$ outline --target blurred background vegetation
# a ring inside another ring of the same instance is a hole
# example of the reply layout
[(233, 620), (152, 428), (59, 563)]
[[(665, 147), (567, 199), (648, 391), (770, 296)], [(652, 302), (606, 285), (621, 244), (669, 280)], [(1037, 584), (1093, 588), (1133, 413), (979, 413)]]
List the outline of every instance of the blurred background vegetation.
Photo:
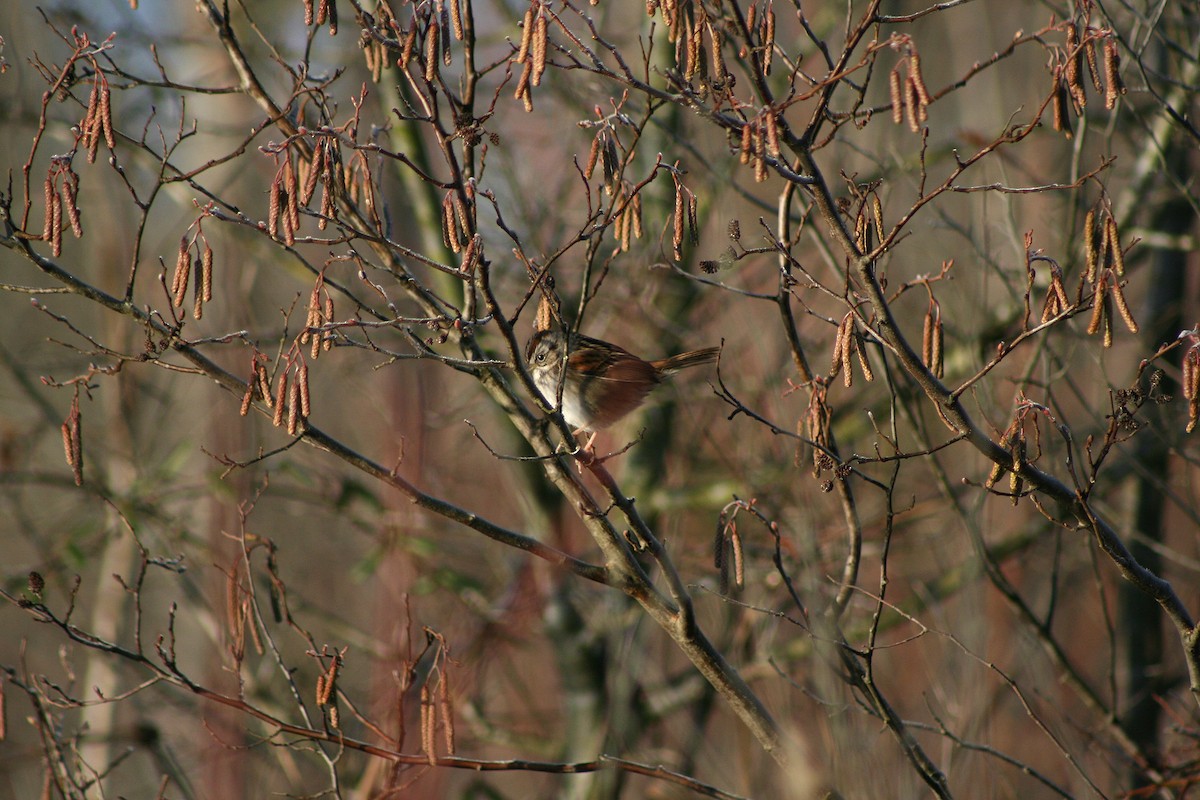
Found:
[[(1069, 2), (689, 3), (676, 7), (699, 38), (705, 73), (691, 76), (664, 7), (610, 0), (595, 5), (477, 2), (431, 84), (425, 44), (444, 6), (391, 1), (392, 28), (375, 0), (336, 3), (339, 20), (306, 23), (303, 3), (14, 3), (0, 8), (0, 154), (9, 212), (0, 262), (0, 541), (2, 549), (0, 797), (690, 797), (882, 797), (1183, 796), (1196, 777), (1197, 711), (1184, 644), (1157, 600), (1125, 581), (1095, 537), (1040, 485), (1016, 499), (987, 456), (946, 427), (920, 380), (885, 341), (853, 260), (803, 180), (811, 156), (850, 233), (863, 215), (876, 273), (900, 332), (917, 351), (936, 297), (943, 375), (985, 436), (1007, 448), (1014, 418), (1024, 419), (1030, 464), (1088, 493), (1085, 504), (1193, 611), (1200, 542), (1184, 357), (1196, 319), (1197, 14), (1194, 4)], [(545, 287), (530, 284), (545, 266), (568, 321), (650, 359), (721, 343), (720, 371), (682, 373), (637, 415), (601, 436), (599, 450), (632, 449), (605, 464), (669, 556), (635, 556), (661, 588), (668, 559), (695, 601), (696, 622), (769, 713), (791, 756), (781, 766), (636, 600), (415, 503), (384, 476), (274, 425), (262, 396), (240, 417), (241, 394), (178, 349), (180, 342), (243, 382), (258, 356), (272, 387), (303, 358), (312, 401), (306, 424), (425, 493), (594, 565), (612, 561), (556, 474), (575, 474), (619, 532), (628, 527), (588, 469), (498, 458), (541, 451), (485, 381), (499, 373), (536, 418), (544, 416), (517, 376), (511, 343), (485, 304), (490, 291), (523, 344)], [(318, 229), (319, 188), (292, 243), (266, 230), (282, 147), (303, 166), (322, 126), (337, 127), (343, 163), (333, 224)], [(1112, 347), (1088, 332), (1097, 284), (1085, 280), (1087, 212), (1115, 222), (1126, 263), (1122, 283), (1137, 333), (1111, 309)], [(1107, 74), (1057, 131), (1053, 104), (1069, 100), (1067, 25), (1117, 49), (1125, 92), (1106, 109)], [(59, 254), (42, 237), (46, 171), (70, 160), (84, 236), (64, 233)], [(757, 182), (734, 124), (762, 118), (765, 86), (793, 136)], [(212, 293), (200, 316), (170, 303), (181, 237), (213, 252)], [(548, 67), (527, 108), (519, 97), (521, 23), (528, 7), (548, 21)], [(444, 197), (466, 198), (485, 257), (469, 271), (444, 239)], [(89, 164), (84, 140), (96, 64), (109, 81), (115, 143)], [(915, 53), (933, 101), (916, 125), (892, 120), (889, 74), (911, 75)], [(831, 362), (839, 325), (850, 309), (873, 382), (853, 363), (853, 387)], [(606, 191), (603, 163), (585, 180), (589, 151), (603, 130), (619, 144), (621, 192)], [(319, 359), (299, 343), (314, 290), (334, 301)], [(545, 762), (480, 773), (447, 760), (450, 719), (457, 757)], [(619, 200), (637, 187), (643, 235), (620, 241)], [(1055, 268), (1063, 275), (1068, 309), (1035, 332)], [(697, 197), (696, 232), (675, 245), (678, 186)], [(585, 775), (561, 774), (605, 755), (692, 777), (669, 781), (606, 761)], [(64, 456), (63, 424), (79, 443), (81, 486)], [(51, 89), (84, 34), (91, 40), (71, 77)], [(808, 419), (827, 412), (824, 468)], [(259, 82), (253, 91), (231, 57), (231, 35)], [(406, 71), (395, 66), (414, 23), (420, 33)], [(510, 365), (490, 372), (453, 361), (482, 357)], [(714, 37), (734, 80), (716, 78)], [(830, 68), (860, 25), (842, 75)], [(387, 752), (338, 747), (341, 734)], [(452, 103), (476, 92), (469, 119)], [(106, 307), (85, 285), (128, 303)], [(318, 696), (336, 661), (336, 691)]]

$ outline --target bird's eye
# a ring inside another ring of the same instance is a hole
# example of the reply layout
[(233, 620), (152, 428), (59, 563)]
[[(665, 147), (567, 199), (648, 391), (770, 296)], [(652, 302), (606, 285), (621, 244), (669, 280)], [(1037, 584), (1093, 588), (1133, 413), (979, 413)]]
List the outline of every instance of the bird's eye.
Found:
[(535, 356), (535, 361), (540, 364), (545, 363), (546, 359), (546, 353), (544, 350), (539, 352)]

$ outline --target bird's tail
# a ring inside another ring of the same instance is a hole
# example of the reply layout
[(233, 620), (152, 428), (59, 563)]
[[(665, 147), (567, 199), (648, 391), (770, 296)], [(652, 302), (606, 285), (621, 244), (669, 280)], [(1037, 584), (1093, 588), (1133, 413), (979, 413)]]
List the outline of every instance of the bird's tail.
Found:
[(664, 359), (651, 362), (658, 372), (665, 375), (669, 375), (684, 369), (711, 363), (716, 361), (720, 351), (720, 347), (710, 347), (687, 352)]

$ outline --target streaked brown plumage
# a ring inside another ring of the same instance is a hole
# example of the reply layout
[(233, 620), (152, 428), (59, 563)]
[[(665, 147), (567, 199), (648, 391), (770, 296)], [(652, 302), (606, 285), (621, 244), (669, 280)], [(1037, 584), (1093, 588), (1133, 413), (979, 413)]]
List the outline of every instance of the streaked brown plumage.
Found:
[[(580, 334), (571, 334), (566, 363), (566, 378), (562, 383), (562, 413), (568, 424), (580, 430), (595, 431), (608, 427), (640, 406), (652, 390), (671, 375), (683, 369), (715, 362), (720, 348), (712, 347), (691, 351), (656, 361), (647, 361), (614, 344)], [(559, 329), (535, 332), (526, 346), (526, 356), (534, 381), (544, 396), (553, 403), (557, 399), (563, 363), (564, 335)]]

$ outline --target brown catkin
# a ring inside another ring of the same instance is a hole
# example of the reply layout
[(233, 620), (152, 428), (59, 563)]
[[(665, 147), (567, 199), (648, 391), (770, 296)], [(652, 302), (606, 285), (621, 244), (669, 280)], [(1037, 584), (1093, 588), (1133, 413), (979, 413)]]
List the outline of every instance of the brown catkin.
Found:
[(617, 175), (621, 168), (621, 158), (617, 148), (616, 137), (610, 130), (604, 133), (601, 156), (604, 173), (604, 180), (607, 193), (611, 195), (613, 186)]
[(1104, 42), (1104, 67), (1106, 84), (1105, 95), (1105, 107), (1110, 110), (1115, 107), (1118, 97), (1126, 92), (1125, 87), (1119, 73), (1120, 58), (1115, 39), (1110, 36)]
[(533, 61), (533, 72), (531, 78), (532, 86), (539, 86), (546, 67), (546, 63), (548, 44), (548, 31), (546, 13), (543, 8), (538, 15), (535, 22), (535, 27), (532, 45)]
[(735, 530), (731, 533), (730, 542), (734, 565), (734, 585), (739, 589), (744, 587), (745, 581), (744, 556), (742, 538), (738, 532)]
[(51, 242), (53, 238), (54, 223), (53, 222), (53, 207), (56, 197), (53, 178), (48, 172), (44, 185), (45, 224), (44, 222), (43, 240), (47, 242)]
[(1051, 291), (1056, 298), (1059, 312), (1065, 310), (1070, 306), (1070, 302), (1067, 296), (1065, 287), (1063, 283), (1063, 278), (1061, 270), (1056, 267), (1052, 275)]
[(640, 192), (633, 196), (632, 201), (632, 219), (633, 235), (637, 238), (641, 239), (643, 235), (642, 216), (642, 206), (641, 195)]
[(668, 37), (670, 41), (675, 41), (679, 38), (678, 17), (678, 0), (663, 0), (661, 5), (663, 20), (668, 28)]
[(99, 101), (100, 102), (99, 115), (104, 137), (106, 144), (110, 150), (115, 149), (115, 137), (112, 124), (111, 103), (111, 93), (106, 79), (101, 74), (99, 77), (102, 83)]
[(176, 308), (182, 307), (189, 281), (191, 265), (187, 235), (181, 238), (179, 250), (177, 256), (176, 267), (173, 279), (173, 302)]
[(471, 217), (468, 212), (468, 208), (456, 192), (452, 192), (451, 196), (453, 205), (460, 229), (463, 235), (467, 235), (471, 229)]
[(1105, 270), (1101, 275), (1094, 292), (1092, 313), (1087, 330), (1088, 335), (1093, 335), (1100, 331), (1103, 321), (1108, 291), (1108, 277), (1109, 273)]
[(771, 156), (777, 158), (780, 154), (780, 149), (778, 129), (778, 123), (776, 115), (772, 110), (768, 110), (765, 116), (765, 127), (766, 133), (767, 153)]
[(627, 203), (615, 219), (615, 235), (619, 242), (619, 250), (627, 253), (630, 247), (631, 221), (631, 212)]
[(378, 215), (378, 203), (373, 181), (368, 167), (365, 162), (365, 158), (359, 153), (360, 158), (363, 158), (363, 169), (358, 175), (358, 180), (350, 184), (358, 188), (363, 203), (375, 226), (380, 229), (384, 226)]
[(415, 18), (406, 33), (402, 47), (400, 56), (397, 63), (401, 69), (405, 69), (410, 62), (413, 54), (417, 38), (418, 28)]
[(854, 233), (855, 243), (860, 252), (865, 252), (869, 249), (867, 240), (868, 230), (868, 224), (867, 219), (861, 208), (855, 220), (855, 229)]
[(1119, 234), (1115, 220), (1110, 215), (1106, 222), (1106, 230), (1108, 243), (1111, 250), (1111, 260), (1118, 276), (1124, 276), (1125, 272), (1125, 267), (1122, 249), (1120, 243)]
[(306, 361), (301, 360), (299, 366), (297, 376), (297, 382), (299, 386), (299, 394), (301, 414), (306, 419), (311, 415), (311, 401), (309, 389), (309, 373)]
[(829, 376), (831, 379), (836, 376), (842, 365), (844, 352), (847, 346), (846, 338), (845, 319), (839, 322), (836, 332), (834, 344), (831, 356)]
[(914, 132), (920, 132), (920, 109), (919, 94), (911, 75), (909, 75), (905, 85), (905, 111), (906, 111), (910, 129)]
[(203, 313), (204, 291), (204, 284), (206, 280), (205, 273), (206, 266), (204, 258), (202, 256), (195, 259), (193, 266), (196, 278), (194, 284), (194, 298), (193, 315), (195, 319), (200, 319)]
[(1097, 268), (1099, 260), (1099, 248), (1097, 240), (1097, 233), (1095, 224), (1096, 212), (1094, 208), (1088, 211), (1085, 217), (1084, 228), (1085, 259), (1086, 267), (1085, 277), (1088, 283), (1095, 283), (1097, 275)]
[(311, 305), (310, 306), (306, 318), (304, 329), (300, 333), (298, 340), (300, 344), (309, 344), (314, 335), (311, 329), (318, 323), (314, 318), (314, 314)]
[(279, 382), (275, 396), (275, 401), (273, 423), (274, 427), (281, 427), (284, 422), (288, 393), (287, 371), (283, 370), (280, 374)]
[(457, 226), (454, 213), (451, 202), (451, 197), (448, 193), (443, 199), (442, 208), (442, 221), (443, 241), (444, 245), (455, 253), (460, 252), (461, 248), (457, 233)]
[(700, 234), (698, 222), (698, 202), (695, 194), (689, 191), (687, 201), (687, 217), (690, 241), (693, 246), (698, 245)]
[[(1185, 354), (1182, 364), (1182, 371), (1181, 386), (1184, 397), (1189, 400), (1196, 396), (1197, 384), (1197, 365), (1193, 355), (1195, 349), (1194, 347)], [(68, 432), (64, 423), (63, 435), (65, 443)]]
[(62, 206), (65, 207), (72, 232), (76, 238), (81, 238), (83, 234), (79, 210), (73, 201), (73, 197), (69, 194), (69, 190), (64, 186), (62, 190)]
[(76, 194), (78, 185), (77, 180), (73, 172), (69, 172), (62, 188), (63, 201), (73, 233), (76, 238), (82, 238), (83, 232)]
[(431, 765), (436, 764), (435, 741), (435, 716), (430, 687), (428, 681), (422, 685), (420, 695), (420, 710), (421, 742)]
[(904, 110), (904, 103), (902, 87), (902, 77), (900, 71), (899, 62), (889, 74), (889, 89), (891, 101), (891, 113), (894, 124), (901, 124), (903, 120)]
[(1101, 227), (1099, 254), (1099, 258), (1102, 259), (1102, 266), (1106, 268), (1111, 266), (1111, 261), (1112, 247), (1110, 242), (1112, 229), (1108, 224), (1107, 217)]
[(1093, 37), (1087, 36), (1084, 46), (1084, 52), (1090, 78), (1096, 91), (1103, 91), (1102, 85), (1097, 64), (1097, 59), (1095, 47), (1095, 41)]
[(912, 51), (909, 56), (910, 79), (914, 85), (922, 111), (921, 118), (925, 119), (924, 109), (930, 105), (932, 100), (924, 81), (920, 66), (920, 62), (919, 53)]
[(72, 429), (69, 419), (62, 423), (61, 428), (66, 462), (72, 469), (75, 465), (75, 451), (72, 436)]
[(443, 736), (448, 755), (453, 755), (455, 751), (455, 736), (453, 722), (453, 716), (450, 701), (449, 685), (447, 672), (443, 670), (440, 674), (438, 700), (443, 723)]
[(936, 318), (934, 326), (930, 368), (934, 375), (939, 379), (943, 378), (944, 370), (943, 357), (944, 329), (940, 314)]
[(752, 123), (748, 121), (742, 125), (740, 160), (742, 164), (748, 164), (751, 158), (753, 148), (752, 141)]
[(283, 182), (287, 195), (286, 213), (288, 222), (287, 228), (288, 232), (288, 244), (291, 245), (294, 241), (293, 233), (299, 229), (299, 205), (298, 200), (299, 188), (291, 152), (289, 151), (285, 162)]
[(524, 65), (514, 96), (522, 101), (527, 112), (532, 112), (533, 109), (530, 88), (530, 81), (533, 69), (532, 61), (527, 60)]
[(89, 100), (82, 127), (84, 141), (88, 149), (87, 157), (88, 163), (94, 163), (97, 153), (102, 130), (102, 123), (100, 119), (100, 87), (98, 81), (93, 81), (93, 88)]
[[(100, 135), (98, 129), (94, 129), (92, 135), (88, 143), (87, 157), (88, 163), (94, 163), (98, 152), (98, 148), (100, 139)], [(95, 125), (99, 125), (98, 121)]]
[(676, 185), (675, 207), (673, 219), (673, 238), (672, 240), (674, 257), (676, 261), (682, 261), (682, 245), (684, 233), (685, 217), (683, 189), (681, 185)]
[(449, 16), (447, 9), (443, 7), (440, 13), (440, 39), (439, 44), (441, 52), (442, 62), (446, 67), (452, 65), (451, 39), (452, 32)]
[(1120, 281), (1114, 280), (1111, 287), (1111, 294), (1117, 310), (1131, 333), (1137, 333), (1139, 328), (1133, 316), (1124, 296), (1122, 287)]
[[(325, 298), (324, 309), (324, 318), (331, 323), (334, 319), (334, 302), (333, 297), (327, 294)], [(333, 335), (323, 335), (323, 349), (327, 351), (331, 350), (333, 345)]]
[(280, 215), (280, 201), (282, 194), (282, 190), (280, 184), (280, 174), (278, 169), (269, 189), (268, 228), (269, 235), (273, 238), (277, 238)]
[(853, 358), (857, 349), (857, 339), (854, 332), (853, 317), (852, 313), (848, 313), (842, 324), (847, 326), (844, 336), (844, 345), (841, 352), (841, 367), (843, 374), (843, 382), (846, 389), (853, 386)]
[(369, 31), (364, 28), (360, 40), (360, 46), (363, 50), (364, 59), (365, 65), (371, 74), (373, 82), (378, 82), (380, 75), (380, 54), (375, 45), (371, 40)]
[(1044, 323), (1060, 314), (1064, 308), (1062, 296), (1052, 287), (1047, 292), (1040, 319), (1040, 323)]
[(453, 33), (456, 40), (461, 41), (464, 39), (464, 32), (460, 0), (450, 0), (451, 19), (453, 28)]
[(51, 198), (51, 217), (52, 225), (50, 242), (53, 256), (58, 257), (62, 253), (62, 203), (58, 193), (56, 191)]
[(1114, 334), (1112, 317), (1113, 317), (1112, 305), (1113, 304), (1111, 292), (1104, 298), (1105, 310), (1103, 320), (1103, 345), (1106, 349), (1112, 347)]
[(290, 384), (288, 394), (288, 406), (287, 429), (288, 434), (295, 436), (298, 430), (299, 412), (299, 380), (293, 380)]
[(685, 19), (685, 25), (689, 27), (681, 38), (685, 60), (683, 67), (685, 80), (692, 80), (699, 73), (701, 58), (701, 38), (697, 35), (699, 28), (689, 19)]
[(1078, 113), (1086, 106), (1086, 95), (1081, 78), (1081, 71), (1083, 59), (1083, 54), (1074, 24), (1069, 24), (1067, 29), (1066, 44), (1066, 81)]
[(431, 21), (427, 29), (425, 44), (424, 79), (429, 83), (433, 83), (437, 76), (437, 67), (440, 43), (440, 25), (435, 21)]
[(206, 303), (212, 300), (212, 281), (214, 257), (213, 251), (206, 240), (202, 256), (203, 273), (202, 286), (203, 298)]
[(86, 144), (90, 145), (100, 137), (100, 123), (98, 118), (99, 108), (99, 95), (100, 89), (98, 80), (93, 80), (92, 87), (81, 128), (81, 132)]
[(324, 138), (317, 140), (314, 144), (311, 162), (303, 181), (303, 187), (298, 201), (305, 206), (311, 201), (318, 181), (325, 169), (326, 151)]
[(584, 176), (585, 180), (590, 180), (594, 172), (595, 167), (600, 155), (600, 134), (598, 133), (592, 140), (587, 160), (584, 171)]
[(534, 24), (534, 13), (532, 5), (525, 13), (523, 20), (522, 31), (522, 37), (516, 61), (521, 63), (526, 61), (531, 47)]
[(322, 194), (320, 214), (317, 225), (320, 230), (325, 230), (329, 221), (336, 215), (337, 210), (335, 201), (338, 171), (331, 171), (326, 174), (322, 181)]
[[(994, 462), (984, 486), (988, 489), (992, 489), (1004, 472), (1005, 465), (1000, 462)], [(1014, 432), (1014, 428), (1018, 423), (1015, 419), (1013, 423), (1009, 428), (1005, 430), (1000, 439), (998, 444), (1001, 449), (1006, 450), (1010, 450), (1010, 440)]]
[(1025, 452), (1026, 446), (1023, 432), (1019, 431), (1012, 447), (1012, 466), (1009, 485), (1011, 497), (1011, 501), (1014, 506), (1018, 505), (1024, 486), (1024, 480), (1019, 476), (1019, 471), (1025, 459)]
[(727, 74), (727, 69), (723, 55), (723, 37), (720, 31), (708, 21), (707, 26), (711, 42), (712, 52), (712, 66), (714, 79), (720, 82), (724, 82)]
[(1062, 131), (1068, 140), (1073, 137), (1073, 133), (1067, 109), (1068, 101), (1067, 89), (1064, 81), (1057, 80), (1052, 101), (1053, 119), (1053, 127), (1055, 131)]
[(195, 289), (192, 314), (194, 319), (198, 320), (203, 317), (203, 297), (200, 285), (196, 284)]
[[(282, 241), (289, 246), (293, 245), (295, 241), (295, 231), (290, 214), (288, 212), (288, 205), (285, 201), (281, 216), (282, 224)], [(289, 198), (285, 191), (283, 198), (286, 202)]]
[(318, 282), (311, 293), (307, 309), (304, 330), (300, 333), (299, 340), (301, 344), (308, 344), (314, 336), (319, 336), (319, 334), (314, 333), (312, 329), (320, 326), (322, 323), (320, 312), (320, 300), (319, 289), (321, 284)]
[(264, 365), (256, 360), (254, 365), (257, 390), (258, 395), (264, 400), (268, 407), (273, 407), (274, 399), (270, 387), (269, 379)]
[(467, 275), (472, 275), (480, 259), (483, 244), (481, 234), (475, 233), (465, 248), (460, 271)]
[(78, 424), (78, 418), (76, 417), (70, 422), (71, 442), (72, 453), (71, 458), (71, 466), (74, 483), (78, 486), (83, 486), (83, 465), (81, 447), (81, 439)]
[(860, 368), (866, 381), (872, 382), (874, 378), (873, 373), (868, 360), (865, 347), (863, 341), (858, 341), (856, 347), (856, 351)]
[(1181, 385), (1185, 398), (1192, 400), (1200, 396), (1200, 346), (1193, 345), (1185, 355), (1183, 362), (1183, 377)]
[(763, 72), (764, 76), (769, 76), (771, 69), (775, 38), (775, 13), (772, 7), (769, 6), (765, 16), (764, 24), (763, 45)]
[(288, 190), (288, 203), (287, 207), (288, 217), (288, 224), (292, 226), (292, 230), (300, 230), (300, 181), (296, 179), (295, 161), (293, 161), (292, 152), (288, 151), (287, 167), (283, 169), (283, 186)]
[(239, 411), (239, 415), (243, 417), (247, 416), (253, 399), (255, 387), (255, 376), (251, 376), (251, 380), (247, 384), (246, 390), (243, 396)]
[(928, 368), (932, 370), (932, 366), (934, 315), (934, 307), (931, 302), (923, 321), (922, 354), (922, 360)]
[(83, 465), (81, 419), (78, 396), (73, 399), (71, 413), (69, 419), (71, 435), (73, 458), (72, 466), (74, 479), (77, 486), (81, 486), (83, 482)]

